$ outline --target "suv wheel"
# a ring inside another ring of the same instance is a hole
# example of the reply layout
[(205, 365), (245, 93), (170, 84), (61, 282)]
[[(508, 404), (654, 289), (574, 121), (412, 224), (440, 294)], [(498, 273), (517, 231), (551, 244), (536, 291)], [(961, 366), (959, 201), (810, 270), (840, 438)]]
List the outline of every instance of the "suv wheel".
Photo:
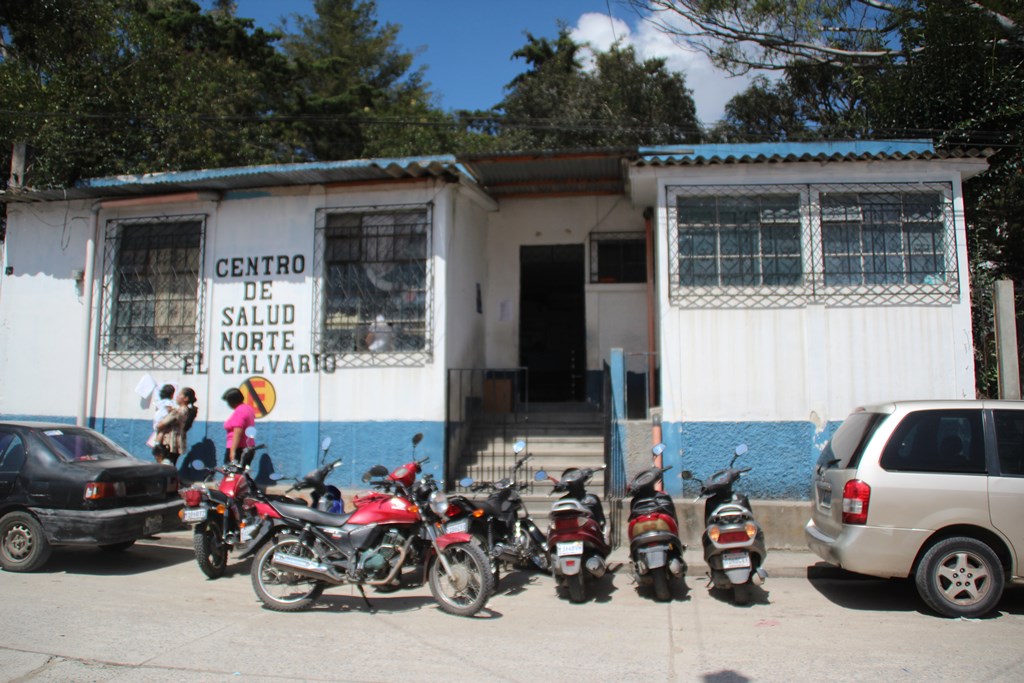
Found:
[(940, 614), (949, 617), (978, 617), (992, 610), (1001, 598), (1005, 581), (1003, 567), (993, 550), (983, 542), (969, 537), (952, 537), (940, 541), (931, 546), (921, 559), (915, 574), (915, 580), (918, 591), (927, 605)]

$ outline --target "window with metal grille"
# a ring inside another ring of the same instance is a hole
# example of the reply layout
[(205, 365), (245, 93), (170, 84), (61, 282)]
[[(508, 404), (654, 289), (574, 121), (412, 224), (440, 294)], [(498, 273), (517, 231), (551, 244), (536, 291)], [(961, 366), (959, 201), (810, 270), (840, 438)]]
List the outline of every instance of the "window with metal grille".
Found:
[(935, 284), (945, 280), (945, 234), (942, 211), (942, 195), (938, 193), (906, 192), (821, 192), (820, 199), (822, 246), (824, 257), (824, 280), (826, 286), (892, 284)]
[(799, 194), (787, 195), (734, 196), (726, 195), (681, 196), (677, 199), (678, 230), (679, 284), (683, 286), (756, 286), (799, 285), (802, 278)]
[(106, 231), (105, 276), (104, 287), (107, 305), (103, 334), (103, 352), (109, 366), (131, 368), (171, 368), (182, 365), (183, 359), (199, 353), (201, 346), (202, 271), (205, 215), (138, 220), (117, 220), (108, 222)]
[(324, 210), (318, 217), (318, 254), (323, 259), (319, 265), (322, 282), (318, 295), (322, 321), (318, 344), (322, 353), (334, 354), (339, 364), (404, 364), (423, 362), (429, 357), (431, 341), (430, 302), (431, 293), (430, 250), (431, 227), (429, 210), (419, 207), (414, 209), (342, 210)]
[(693, 308), (730, 306), (735, 307), (795, 306), (818, 303), (834, 306), (937, 304), (958, 302), (960, 293), (952, 204), (952, 188), (949, 183), (876, 183), (866, 184), (747, 185), (727, 186), (669, 186), (667, 192), (670, 281), (670, 295), (674, 304)]
[(604, 233), (596, 232), (590, 234), (590, 283), (645, 283), (647, 278), (645, 235), (636, 232), (618, 233)]

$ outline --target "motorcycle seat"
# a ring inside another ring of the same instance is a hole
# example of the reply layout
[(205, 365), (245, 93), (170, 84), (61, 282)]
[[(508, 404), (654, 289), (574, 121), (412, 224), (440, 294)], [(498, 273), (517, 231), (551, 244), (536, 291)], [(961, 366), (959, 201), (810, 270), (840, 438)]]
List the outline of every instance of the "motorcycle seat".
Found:
[(630, 506), (631, 515), (639, 515), (650, 514), (658, 512), (669, 515), (676, 520), (676, 510), (670, 496), (664, 493), (658, 493), (653, 496), (633, 499)]
[(281, 503), (274, 502), (273, 507), (284, 517), (309, 522), (321, 526), (340, 526), (345, 524), (353, 513), (344, 513), (340, 514), (321, 511), (301, 504)]

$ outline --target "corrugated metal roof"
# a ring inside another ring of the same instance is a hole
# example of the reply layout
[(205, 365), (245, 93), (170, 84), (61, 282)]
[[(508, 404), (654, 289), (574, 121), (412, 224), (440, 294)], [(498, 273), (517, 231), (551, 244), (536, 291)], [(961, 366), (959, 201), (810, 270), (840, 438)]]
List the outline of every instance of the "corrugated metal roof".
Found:
[(629, 166), (654, 167), (741, 163), (781, 163), (815, 161), (987, 158), (992, 150), (936, 150), (928, 139), (895, 141), (858, 141), (728, 144), (510, 152), (458, 156), (451, 155), (382, 159), (369, 159), (239, 167), (131, 175), (81, 180), (71, 189), (17, 190), (0, 193), (0, 201), (21, 202), (73, 199), (133, 197), (166, 193), (243, 190), (272, 187), (436, 178), (476, 183), (494, 199), (589, 194), (619, 194), (625, 192)]
[(930, 140), (888, 140), (884, 141), (848, 141), (695, 145), (683, 147), (648, 147), (639, 149), (639, 156), (634, 164), (638, 166), (665, 166), (758, 163), (778, 163), (820, 161), (843, 161), (986, 158), (992, 155), (992, 150), (936, 150)]
[(335, 161), (236, 167), (117, 176), (81, 180), (70, 189), (24, 190), (0, 194), (0, 199), (7, 201), (43, 201), (59, 199), (110, 198), (189, 191), (226, 191), (269, 187), (426, 178), (466, 178), (473, 181), (453, 155), (442, 156)]
[(636, 148), (614, 148), (616, 149), (560, 150), (473, 155), (460, 158), (486, 193), (497, 199), (544, 195), (619, 194), (625, 191), (626, 160), (636, 157)]

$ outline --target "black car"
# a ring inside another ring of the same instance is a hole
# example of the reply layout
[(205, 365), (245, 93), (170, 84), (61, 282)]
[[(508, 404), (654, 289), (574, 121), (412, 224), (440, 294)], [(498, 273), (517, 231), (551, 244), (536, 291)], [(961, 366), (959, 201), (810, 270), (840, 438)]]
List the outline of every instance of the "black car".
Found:
[(177, 471), (173, 466), (141, 461), (107, 438), (91, 429), (63, 424), (23, 422), (0, 422), (0, 564), (6, 571), (25, 572), (38, 569), (48, 558), (54, 545), (95, 545), (104, 550), (125, 550), (138, 539), (180, 527)]

